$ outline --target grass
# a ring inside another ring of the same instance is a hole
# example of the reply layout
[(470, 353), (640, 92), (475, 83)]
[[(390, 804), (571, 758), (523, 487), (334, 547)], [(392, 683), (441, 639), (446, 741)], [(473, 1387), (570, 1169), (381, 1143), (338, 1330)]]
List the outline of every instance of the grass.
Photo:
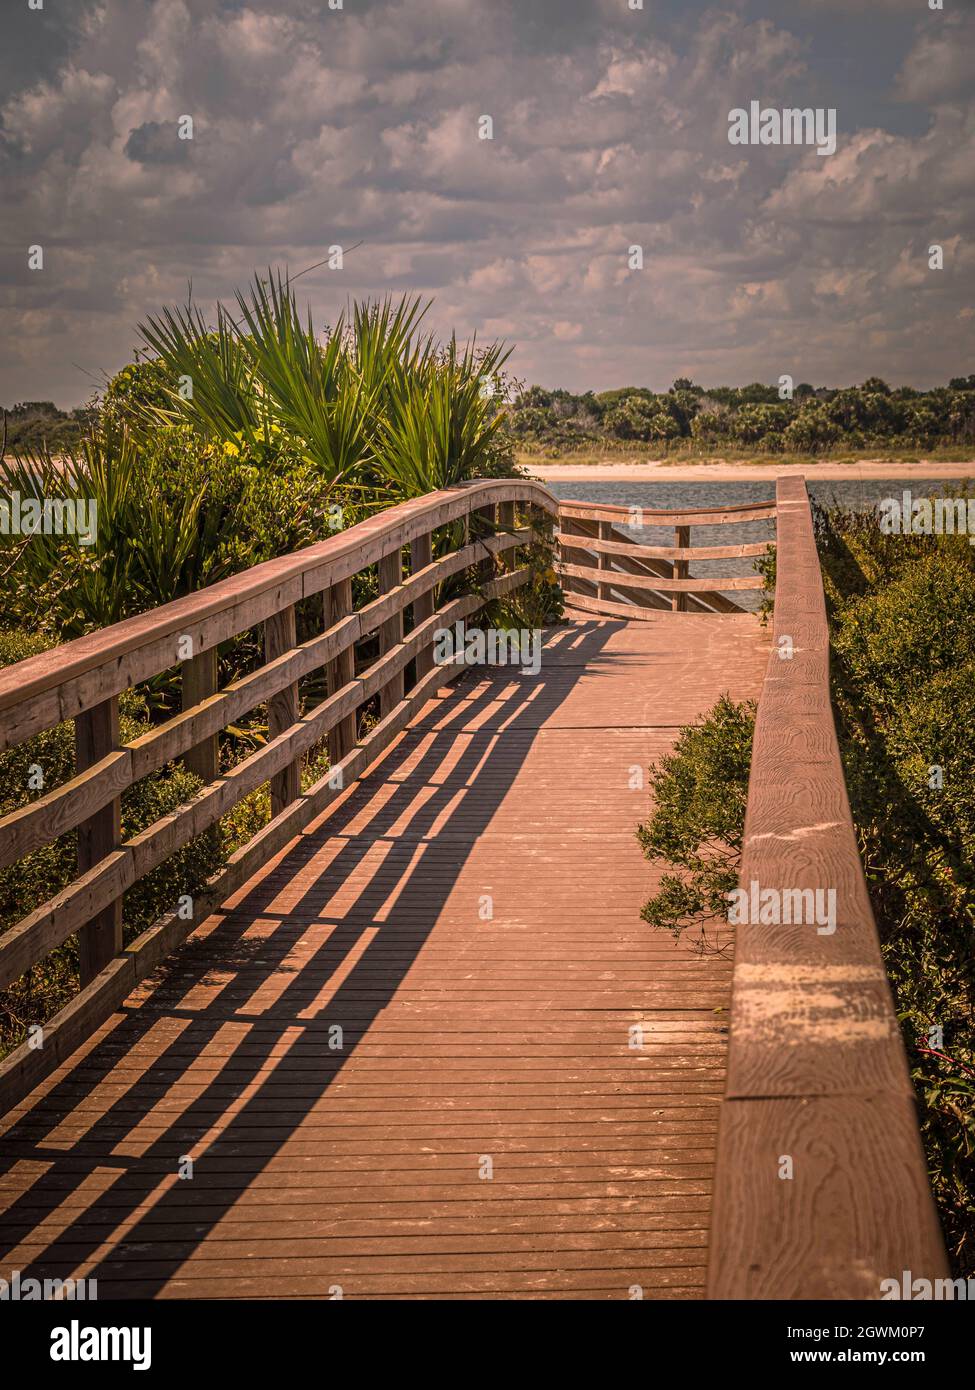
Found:
[(853, 466), (862, 463), (918, 464), (923, 462), (938, 463), (975, 463), (972, 449), (958, 446), (936, 446), (928, 450), (894, 449), (826, 452), (820, 455), (792, 454), (768, 451), (734, 455), (712, 453), (703, 446), (684, 441), (681, 446), (667, 449), (659, 444), (615, 446), (610, 443), (595, 452), (590, 449), (574, 451), (548, 450), (543, 446), (527, 448), (520, 446), (516, 454), (517, 464), (524, 466), (543, 461), (582, 467), (609, 464), (643, 464), (652, 462), (664, 467), (685, 465), (691, 463), (774, 468), (784, 466), (812, 467), (824, 463)]

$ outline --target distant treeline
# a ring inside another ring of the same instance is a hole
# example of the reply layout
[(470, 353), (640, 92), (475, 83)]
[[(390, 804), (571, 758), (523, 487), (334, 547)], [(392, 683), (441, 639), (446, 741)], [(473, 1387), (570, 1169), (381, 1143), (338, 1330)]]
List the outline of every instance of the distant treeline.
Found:
[[(0, 407), (0, 419), (5, 419), (7, 453), (49, 453), (55, 455), (70, 451), (77, 447), (83, 435), (94, 418), (95, 412), (89, 405), (68, 412), (60, 410), (50, 401), (20, 402), (9, 408)], [(4, 437), (4, 425), (0, 423), (0, 444)]]
[(663, 452), (686, 441), (717, 449), (738, 448), (785, 453), (819, 453), (876, 446), (905, 448), (966, 445), (975, 442), (975, 375), (953, 378), (948, 385), (923, 392), (910, 387), (892, 388), (879, 377), (870, 377), (859, 386), (831, 389), (800, 382), (787, 399), (781, 399), (779, 387), (756, 383), (743, 387), (702, 387), (682, 377), (664, 394), (636, 386), (580, 395), (533, 386), (517, 393), (509, 409), (509, 426), (517, 446), (560, 453), (597, 446), (651, 445)]
[[(574, 394), (535, 385), (510, 391), (506, 413), (507, 432), (514, 447), (554, 454), (605, 447), (650, 446), (661, 453), (696, 446), (706, 450), (744, 449), (763, 452), (817, 454), (869, 448), (929, 448), (975, 445), (975, 373), (928, 391), (891, 386), (876, 376), (855, 387), (825, 388), (802, 382), (783, 400), (779, 387), (756, 383), (742, 387), (703, 387), (679, 377), (667, 392), (657, 393), (642, 387), (623, 387), (599, 393)], [(19, 403), (6, 410), (7, 452), (71, 453), (98, 415), (97, 402), (65, 413), (49, 401)], [(156, 362), (123, 372), (113, 381), (108, 398), (123, 394), (127, 376), (136, 370), (142, 388), (155, 384)]]

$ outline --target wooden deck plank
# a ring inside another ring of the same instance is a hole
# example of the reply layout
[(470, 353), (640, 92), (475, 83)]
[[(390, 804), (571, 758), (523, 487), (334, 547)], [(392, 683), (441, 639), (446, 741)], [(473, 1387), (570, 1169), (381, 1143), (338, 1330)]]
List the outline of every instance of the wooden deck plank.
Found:
[[(660, 876), (643, 860), (633, 832), (648, 803), (632, 772), (658, 759), (718, 697), (757, 698), (769, 643), (753, 616), (660, 613), (648, 621), (578, 620), (548, 633), (540, 674), (471, 671), (454, 691), (430, 702), (379, 763), (223, 907), (159, 973), (141, 984), (96, 1036), (1, 1123), (0, 1138), (0, 1263), (28, 1274), (97, 1277), (100, 1297), (327, 1297), (331, 1286), (357, 1298), (556, 1297), (702, 1297), (718, 1111), (724, 1088), (730, 964), (650, 931), (638, 911)], [(176, 1176), (183, 1155), (194, 1159), (192, 1180)], [(643, 1049), (630, 1046), (633, 1024), (643, 1028)]]

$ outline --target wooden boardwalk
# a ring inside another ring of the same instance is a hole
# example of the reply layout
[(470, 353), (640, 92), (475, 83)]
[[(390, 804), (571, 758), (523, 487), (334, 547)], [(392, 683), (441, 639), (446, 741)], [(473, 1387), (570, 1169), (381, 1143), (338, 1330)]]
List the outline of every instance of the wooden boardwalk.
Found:
[(660, 612), (638, 621), (576, 620), (549, 632), (540, 675), (477, 670), (429, 702), (373, 768), (232, 898), (60, 1069), (0, 1123), (0, 1272), (98, 1279), (99, 1297), (635, 1297), (703, 1297), (718, 1106), (723, 1092), (731, 964), (651, 931), (638, 914), (656, 879), (633, 834), (649, 803), (634, 779), (725, 691), (736, 699), (759, 697), (770, 641), (752, 615)]

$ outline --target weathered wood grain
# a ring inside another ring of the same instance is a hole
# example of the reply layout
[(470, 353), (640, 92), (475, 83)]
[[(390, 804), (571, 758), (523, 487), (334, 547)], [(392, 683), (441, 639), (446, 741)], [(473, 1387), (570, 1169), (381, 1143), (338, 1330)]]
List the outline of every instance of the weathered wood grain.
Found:
[[(677, 526), (675, 530), (675, 550), (679, 552), (673, 562), (673, 577), (675, 581), (687, 580), (689, 574), (689, 566), (684, 554), (689, 546), (690, 530), (688, 526)], [(687, 590), (675, 591), (672, 602), (674, 611), (679, 612), (687, 610)]]
[[(379, 589), (381, 595), (403, 586), (402, 551), (397, 549), (379, 561)], [(380, 626), (380, 653), (385, 654), (397, 648), (403, 639), (403, 608), (399, 608)], [(401, 667), (394, 673), (389, 682), (380, 691), (380, 715), (385, 717), (404, 697), (404, 672)]]
[[(757, 693), (767, 643), (751, 617), (657, 612), (657, 627), (598, 620), (551, 630), (537, 677), (506, 669), (473, 671), (455, 692), (416, 708), (408, 698), (385, 758), (370, 769), (349, 762), (343, 792), (325, 787), (319, 815), (307, 816), (307, 793), (265, 831), (263, 844), (217, 890), (215, 918), (167, 921), (108, 969), (78, 1007), (73, 1031), (56, 1024), (50, 1040), (57, 1071), (43, 1080), (48, 1058), (23, 1058), (41, 1088), (10, 1112), (1, 1141), (10, 1166), (0, 1177), (0, 1239), (22, 1273), (83, 1268), (97, 1278), (100, 1297), (320, 1295), (338, 1281), (348, 1297), (626, 1298), (702, 1296), (730, 967), (653, 934), (638, 918), (651, 873), (632, 832), (647, 803), (631, 774), (671, 748), (677, 722), (697, 720), (722, 686), (741, 699)], [(194, 1156), (193, 1182), (173, 1179), (181, 1154)], [(425, 698), (460, 667), (430, 673)], [(0, 1105), (18, 1093), (0, 1067)], [(332, 1023), (344, 1028), (342, 1049), (329, 1046)], [(113, 997), (121, 1007), (92, 1038)], [(492, 1158), (493, 1177), (478, 1176), (483, 1155)], [(484, 893), (493, 898), (493, 914), (479, 916)]]
[[(192, 711), (195, 707), (216, 694), (218, 689), (218, 650), (214, 647), (183, 662), (181, 674), (181, 697), (183, 712)], [(207, 783), (216, 777), (219, 766), (219, 748), (217, 732), (211, 732), (183, 753), (184, 766)]]
[[(943, 1240), (932, 1203), (914, 1103), (908, 1097), (880, 1093), (857, 1096), (773, 1097), (723, 1103), (720, 1120), (708, 1286), (709, 1298), (785, 1300), (832, 1299), (881, 1300), (884, 1279), (901, 1281), (903, 1271), (932, 1280), (948, 1276)], [(791, 1165), (791, 1178), (782, 1176), (786, 1159)]]
[[(353, 608), (352, 579), (344, 579), (332, 585), (325, 593), (325, 620), (327, 630), (351, 619)], [(335, 696), (352, 682), (355, 676), (354, 648), (350, 642), (342, 646), (334, 658), (325, 663), (328, 696)], [(328, 734), (329, 759), (333, 766), (339, 763), (355, 745), (357, 733), (356, 713), (353, 711), (338, 720)]]
[(300, 552), (269, 561), (178, 600), (0, 670), (0, 752), (178, 663), (181, 638), (192, 640), (192, 650), (198, 654), (254, 626), (303, 597), (309, 597), (373, 564), (385, 555), (450, 520), (464, 517), (486, 502), (526, 501), (554, 515), (559, 507), (555, 498), (540, 484), (530, 481), (477, 479), (391, 508)]
[[(713, 590), (726, 591), (761, 589), (765, 583), (760, 575), (727, 577), (711, 576), (705, 578), (662, 578), (655, 575), (642, 576), (634, 574), (627, 576), (624, 580), (626, 587), (651, 590), (668, 593), (706, 593)], [(616, 573), (607, 567), (603, 568), (562, 563), (559, 572), (572, 576), (583, 578), (607, 586), (606, 573)]]
[[(740, 879), (741, 886), (803, 902), (802, 922), (748, 920), (736, 927), (728, 1080), (721, 1114), (715, 1212), (710, 1251), (709, 1297), (880, 1298), (879, 1280), (910, 1268), (919, 1277), (944, 1277), (947, 1264), (918, 1137), (914, 1097), (854, 832), (831, 707), (828, 628), (820, 569), (804, 480), (786, 478), (777, 484), (778, 544), (773, 643), (756, 719)], [(779, 1176), (779, 1156), (794, 1161), (794, 1177)]]
[[(297, 682), (290, 682), (275, 693), (268, 702), (268, 727), (269, 743), (273, 744), (298, 723), (299, 710), (298, 689)], [(265, 660), (268, 664), (293, 651), (296, 646), (296, 613), (293, 605), (267, 619), (264, 624)], [(274, 818), (298, 797), (300, 785), (301, 756), (292, 759), (270, 779), (271, 814)]]
[[(87, 984), (122, 947), (122, 900), (119, 892), (93, 916), (79, 925), (79, 971), (82, 985)], [(114, 754), (119, 744), (119, 710), (117, 698), (113, 696), (79, 715), (75, 721), (76, 768), (82, 773)], [(116, 850), (121, 841), (121, 801), (117, 796), (78, 825), (77, 859), (79, 875), (83, 875), (106, 856)]]
[[(410, 549), (411, 577), (415, 577), (431, 566), (433, 560), (432, 545), (432, 536), (428, 533), (412, 541)], [(414, 627), (419, 626), (433, 614), (435, 606), (435, 595), (432, 588), (414, 599), (412, 607), (412, 621)], [(431, 645), (417, 651), (415, 659), (416, 678), (420, 681), (433, 667), (433, 653)], [(511, 508), (513, 529), (513, 512), (514, 504), (503, 504)]]

